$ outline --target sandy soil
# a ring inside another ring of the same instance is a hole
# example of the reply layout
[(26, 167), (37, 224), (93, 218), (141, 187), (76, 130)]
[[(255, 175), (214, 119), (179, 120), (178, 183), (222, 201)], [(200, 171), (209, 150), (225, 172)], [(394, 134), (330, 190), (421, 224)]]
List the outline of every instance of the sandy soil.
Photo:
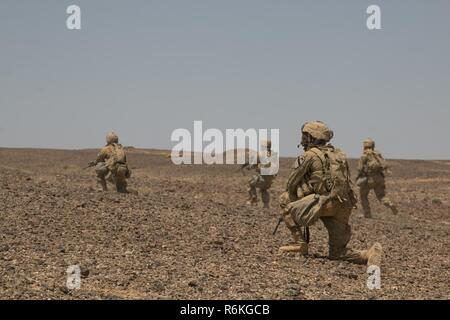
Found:
[[(364, 219), (358, 208), (351, 218), (353, 235), (350, 246), (361, 250), (376, 241), (381, 242), (385, 251), (382, 269), (382, 290), (369, 290), (366, 286), (366, 267), (343, 262), (327, 260), (327, 233), (321, 222), (311, 228), (310, 256), (280, 255), (277, 248), (289, 240), (289, 232), (281, 224), (278, 234), (271, 236), (278, 218), (278, 197), (284, 187), (292, 159), (282, 159), (280, 172), (271, 191), (273, 201), (270, 210), (245, 206), (247, 178), (236, 172), (237, 166), (174, 166), (163, 151), (130, 149), (128, 158), (134, 173), (128, 184), (139, 194), (120, 195), (112, 191), (98, 192), (93, 169), (82, 170), (88, 161), (94, 159), (97, 150), (72, 151), (17, 149), (0, 149), (0, 299), (285, 299), (450, 299), (450, 161), (390, 161), (392, 174), (388, 179), (388, 196), (398, 204), (401, 213), (395, 217), (371, 196), (374, 219)], [(80, 290), (66, 289), (67, 268), (75, 263), (81, 266), (83, 278)]]

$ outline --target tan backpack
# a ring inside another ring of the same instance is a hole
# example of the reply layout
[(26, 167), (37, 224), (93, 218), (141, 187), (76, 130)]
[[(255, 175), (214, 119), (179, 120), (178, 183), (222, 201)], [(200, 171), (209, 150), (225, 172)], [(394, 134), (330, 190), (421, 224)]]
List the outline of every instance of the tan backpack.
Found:
[(341, 202), (350, 201), (355, 204), (357, 202), (352, 189), (349, 166), (347, 160), (346, 154), (339, 149), (336, 149), (332, 147), (331, 147), (321, 149), (317, 148), (310, 149), (318, 156), (322, 163), (322, 169), (323, 179), (322, 183), (331, 199), (337, 199)]
[(113, 145), (112, 143), (113, 151), (111, 158), (108, 159), (108, 166), (110, 167), (114, 167), (118, 164), (126, 164), (126, 154), (124, 149), (121, 144), (118, 144), (114, 143)]
[(349, 167), (345, 153), (330, 146), (331, 147), (321, 149), (317, 148), (310, 149), (320, 160), (322, 164), (322, 186), (318, 189), (325, 189), (327, 193), (321, 194), (310, 194), (297, 201), (288, 204), (287, 209), (296, 223), (300, 226), (308, 227), (314, 224), (320, 217), (329, 216), (334, 216), (336, 212), (336, 203), (344, 204), (351, 207), (355, 206), (357, 202), (351, 184)]

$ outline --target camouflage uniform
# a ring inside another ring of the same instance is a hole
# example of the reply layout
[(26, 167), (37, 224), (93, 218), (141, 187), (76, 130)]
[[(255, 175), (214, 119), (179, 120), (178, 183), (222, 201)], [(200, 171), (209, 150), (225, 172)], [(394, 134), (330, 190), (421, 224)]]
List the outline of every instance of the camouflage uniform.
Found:
[(264, 208), (269, 208), (270, 200), (270, 194), (268, 190), (271, 186), (275, 176), (261, 175), (259, 172), (253, 176), (248, 182), (249, 189), (248, 187), (249, 201), (248, 199), (249, 204), (257, 204), (257, 187), (260, 191), (262, 200)]
[[(248, 204), (257, 205), (257, 187), (260, 191), (262, 200), (264, 208), (269, 208), (270, 200), (270, 194), (268, 190), (271, 186), (276, 175), (261, 175), (261, 168), (266, 167), (270, 167), (270, 163), (266, 164), (261, 164), (261, 159), (266, 155), (262, 153), (257, 155), (257, 163), (253, 165), (245, 165), (249, 170), (256, 168), (256, 173), (248, 182), (248, 193), (249, 197)], [(267, 148), (267, 155), (269, 158), (272, 154), (270, 149), (271, 147), (271, 141), (264, 141), (262, 146)]]
[[(102, 148), (97, 156), (97, 159), (93, 162), (97, 176), (97, 182), (101, 185), (103, 190), (107, 191), (107, 185), (106, 181), (107, 179), (112, 182), (115, 183), (117, 192), (123, 193), (127, 193), (127, 183), (126, 179), (131, 176), (131, 172), (127, 165), (126, 157), (121, 146), (118, 142), (118, 137), (113, 133), (109, 133), (107, 137), (107, 145), (103, 148)], [(119, 152), (122, 155), (118, 156)]]
[[(377, 199), (385, 206), (391, 209), (392, 213), (397, 215), (397, 209), (393, 202), (386, 196), (385, 174), (383, 173), (388, 169), (380, 152), (374, 150), (375, 142), (370, 139), (364, 140), (364, 151), (358, 163), (358, 174), (357, 185), (359, 186), (361, 203), (365, 217), (369, 218), (372, 217), (368, 196), (371, 190), (374, 190)], [(378, 163), (377, 168), (371, 168), (369, 164), (373, 162)]]
[[(302, 132), (309, 134), (316, 140), (322, 142), (313, 146), (309, 145), (305, 145), (305, 153), (296, 159), (286, 187), (286, 192), (281, 196), (280, 201), (282, 209), (282, 216), (286, 225), (291, 232), (294, 240), (294, 244), (281, 247), (279, 251), (286, 252), (292, 251), (307, 254), (308, 250), (307, 244), (301, 231), (301, 227), (294, 219), (289, 209), (303, 198), (311, 194), (318, 195), (327, 195), (329, 192), (323, 182), (325, 173), (322, 155), (324, 151), (335, 151), (334, 147), (329, 144), (325, 145), (332, 137), (332, 132), (322, 122), (313, 122), (305, 125)], [(360, 264), (367, 263), (372, 258), (371, 264), (375, 256), (380, 257), (381, 253), (381, 246), (376, 244), (368, 250), (358, 251), (347, 248), (347, 245), (351, 237), (351, 228), (349, 224), (349, 218), (354, 206), (354, 201), (353, 192), (349, 198), (339, 201), (336, 199), (330, 200), (329, 205), (330, 209), (325, 214), (321, 214), (319, 218), (324, 223), (329, 235), (329, 258), (336, 260), (344, 260)]]

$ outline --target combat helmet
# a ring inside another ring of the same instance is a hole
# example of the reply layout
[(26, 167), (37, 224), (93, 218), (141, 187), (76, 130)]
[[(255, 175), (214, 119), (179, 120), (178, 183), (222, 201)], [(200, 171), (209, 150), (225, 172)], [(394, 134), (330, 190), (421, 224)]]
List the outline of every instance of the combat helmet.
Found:
[(365, 149), (369, 149), (367, 148), (373, 149), (375, 148), (375, 144), (374, 140), (373, 140), (369, 138), (363, 141), (364, 150)]
[(333, 137), (333, 131), (329, 129), (327, 125), (324, 122), (320, 121), (311, 121), (304, 124), (301, 129), (302, 133), (307, 133), (313, 138), (317, 140), (321, 140), (327, 142), (329, 142)]
[(114, 132), (109, 132), (106, 137), (106, 141), (109, 146), (109, 144), (118, 143), (119, 141), (119, 139), (116, 133)]

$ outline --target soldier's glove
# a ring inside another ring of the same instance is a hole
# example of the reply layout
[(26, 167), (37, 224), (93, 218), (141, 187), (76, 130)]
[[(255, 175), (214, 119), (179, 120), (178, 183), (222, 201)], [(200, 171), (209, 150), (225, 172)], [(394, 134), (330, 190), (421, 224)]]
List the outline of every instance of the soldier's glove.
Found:
[(285, 191), (287, 192), (282, 193), (279, 199), (281, 209), (285, 209), (286, 207), (291, 201), (290, 197), (289, 192)]

